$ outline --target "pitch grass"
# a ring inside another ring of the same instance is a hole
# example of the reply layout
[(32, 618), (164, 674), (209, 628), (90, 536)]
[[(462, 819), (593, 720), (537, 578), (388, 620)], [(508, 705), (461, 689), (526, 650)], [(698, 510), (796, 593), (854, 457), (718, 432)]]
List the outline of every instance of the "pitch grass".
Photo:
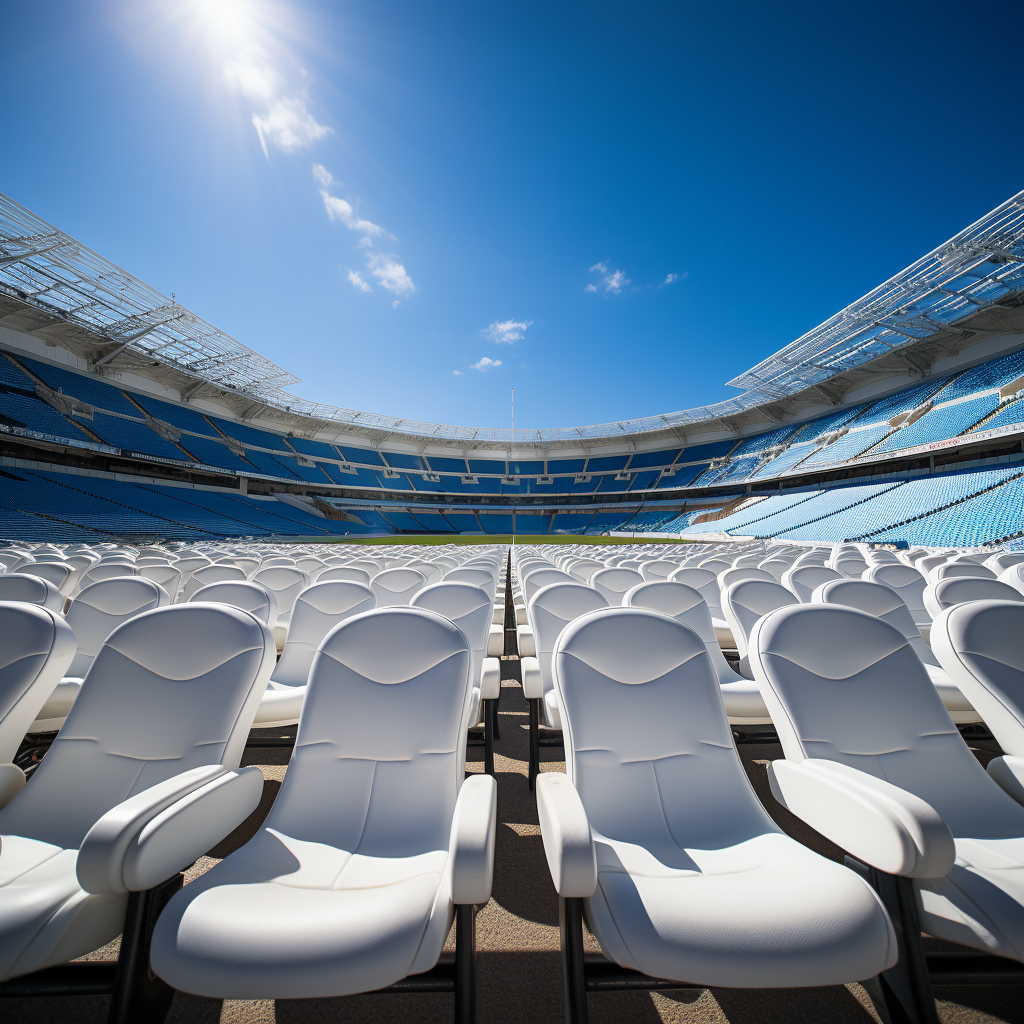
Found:
[[(392, 536), (367, 538), (346, 537), (324, 542), (331, 543), (378, 545), (481, 545), (512, 544), (513, 535), (470, 535), (456, 534), (434, 535), (404, 534)], [(677, 541), (653, 538), (636, 538), (572, 535), (561, 534), (557, 535), (515, 535), (515, 544), (569, 544), (598, 545), (692, 543), (684, 540)]]

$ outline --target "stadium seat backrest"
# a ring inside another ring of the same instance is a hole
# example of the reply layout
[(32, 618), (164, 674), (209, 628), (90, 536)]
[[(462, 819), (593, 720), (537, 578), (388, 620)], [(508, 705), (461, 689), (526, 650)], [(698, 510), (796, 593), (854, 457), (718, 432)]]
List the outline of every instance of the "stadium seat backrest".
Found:
[[(605, 837), (642, 848), (667, 867), (693, 868), (681, 848), (719, 849), (751, 835), (778, 832), (751, 789), (733, 743), (714, 666), (700, 636), (677, 620), (642, 608), (620, 607), (586, 614), (569, 624), (559, 637), (552, 658), (555, 683), (561, 706), (567, 773), (579, 793), (592, 828)], [(702, 792), (699, 800), (693, 797), (695, 785)]]
[(0, 575), (0, 601), (15, 601), (39, 605), (59, 613), (63, 606), (63, 599), (59, 591), (53, 584), (39, 576), (10, 571)]
[(644, 582), (643, 575), (634, 569), (625, 568), (621, 566), (600, 570), (591, 577), (590, 585), (602, 595), (609, 606), (620, 606), (627, 591), (640, 583)]
[(897, 592), (883, 584), (864, 580), (842, 579), (827, 582), (815, 589), (810, 604), (838, 605), (855, 608), (885, 621), (899, 630), (907, 639), (924, 664), (938, 667), (938, 663), (925, 641), (909, 610)]
[[(423, 609), (395, 608), (373, 610), (345, 621), (324, 638), (313, 664), (288, 774), (265, 826), (274, 831), (371, 857), (407, 857), (448, 848), (454, 806), (464, 775), (466, 723), (470, 699), (470, 651), (464, 634), (446, 618)], [(291, 787), (309, 795), (293, 800)], [(324, 814), (324, 800), (330, 800), (331, 812)]]
[(1010, 567), (1020, 564), (1024, 564), (1024, 551), (1015, 551), (1011, 552), (999, 552), (988, 557), (983, 564), (996, 573), (997, 578), (1002, 578), (1002, 574)]
[(0, 605), (0, 636), (4, 637), (0, 650), (0, 763), (12, 763), (22, 741), (47, 699), (68, 669), (76, 650), (76, 639), (73, 631), (59, 613), (36, 604), (2, 601)]
[(354, 568), (361, 569), (368, 573), (372, 582), (373, 577), (382, 571), (382, 565), (375, 560), (367, 558), (356, 559), (348, 563), (349, 568)]
[(153, 564), (139, 568), (139, 576), (156, 583), (168, 593), (173, 603), (180, 590), (181, 571), (174, 566), (167, 564)]
[(760, 617), (777, 608), (797, 603), (795, 596), (786, 588), (773, 580), (747, 579), (732, 584), (722, 593), (723, 612), (732, 632), (741, 659), (748, 655), (748, 638), (753, 627)]
[(720, 680), (733, 680), (736, 674), (729, 668), (717, 639), (709, 609), (699, 591), (684, 584), (668, 581), (659, 581), (636, 585), (624, 596), (623, 607), (637, 607), (667, 615), (691, 629), (699, 636), (707, 649)]
[(923, 594), (927, 582), (916, 568), (898, 563), (872, 565), (864, 573), (862, 577), (866, 581), (883, 584), (899, 595), (911, 613), (923, 610)]
[(370, 575), (366, 570), (353, 567), (349, 565), (341, 566), (329, 565), (315, 576), (314, 582), (343, 581), (356, 582), (368, 587), (370, 583)]
[(426, 577), (416, 569), (401, 567), (384, 569), (371, 580), (371, 588), (376, 598), (376, 607), (381, 608), (408, 605), (415, 594), (426, 585)]
[(376, 599), (369, 586), (351, 581), (336, 580), (317, 583), (305, 589), (297, 598), (293, 608), (286, 642), (280, 659), (272, 675), (273, 682), (294, 686), (307, 684), (310, 669), (318, 647), (330, 631), (347, 619), (376, 608)]
[(931, 584), (944, 579), (960, 577), (965, 577), (989, 579), (996, 579), (998, 575), (990, 569), (975, 562), (969, 561), (965, 562), (946, 562), (930, 569), (926, 578), (927, 583)]
[(244, 582), (247, 578), (243, 570), (233, 565), (223, 564), (215, 564), (201, 567), (194, 571), (184, 585), (181, 592), (182, 600), (189, 600), (192, 594), (200, 588), (213, 583), (229, 581)]
[(104, 580), (122, 576), (134, 576), (139, 575), (139, 570), (133, 565), (126, 562), (101, 562), (86, 570), (78, 577), (73, 594), (75, 595), (94, 583)]
[(796, 565), (782, 575), (781, 583), (802, 603), (809, 603), (814, 590), (823, 583), (843, 578), (839, 572), (824, 565), (806, 563), (802, 565)]
[(645, 582), (651, 582), (663, 580), (667, 580), (669, 575), (679, 566), (676, 562), (665, 559), (653, 559), (642, 562), (639, 568), (642, 577)]
[(491, 620), (491, 602), (484, 589), (469, 582), (445, 581), (424, 587), (411, 600), (411, 607), (425, 609), (444, 616), (460, 628), (468, 640), (472, 653), (473, 677), (474, 686), (478, 684), (486, 651)]
[(723, 615), (721, 605), (721, 593), (719, 589), (716, 576), (710, 569), (706, 569), (695, 566), (683, 566), (671, 573), (668, 581), (682, 583), (697, 590), (704, 599), (713, 618), (721, 619)]
[(758, 579), (773, 582), (779, 582), (771, 572), (751, 566), (740, 566), (725, 570), (718, 574), (717, 580), (720, 591), (724, 592), (731, 584), (747, 579)]
[(296, 598), (309, 584), (309, 580), (305, 573), (293, 566), (272, 566), (267, 568), (261, 568), (252, 578), (252, 582), (258, 583), (273, 591), (278, 603), (278, 624), (288, 622)]
[(167, 593), (153, 581), (139, 577), (117, 577), (94, 583), (78, 593), (69, 606), (66, 618), (77, 639), (77, 651), (68, 673), (72, 677), (80, 677), (85, 675), (103, 643), (115, 628), (137, 615), (170, 603)]
[(956, 835), (984, 836), (1019, 835), (1024, 828), (1024, 810), (994, 784), (960, 736), (926, 670), (901, 632), (881, 619), (848, 607), (813, 604), (779, 609), (762, 618), (751, 633), (749, 660), (788, 760), (822, 759), (847, 765), (916, 794), (936, 809)]
[(777, 580), (781, 582), (783, 576), (792, 566), (792, 560), (785, 558), (775, 557), (773, 558), (768, 558), (758, 563), (757, 568), (769, 573)]
[(271, 632), (250, 614), (224, 605), (177, 604), (142, 613), (119, 626), (101, 647), (60, 732), (27, 786), (0, 814), (0, 832), (24, 836), (66, 848), (78, 848), (87, 830), (109, 809), (136, 794), (189, 769), (210, 765), (238, 766), (249, 730), (274, 664), (275, 650)]
[(608, 607), (608, 601), (594, 588), (574, 581), (555, 583), (543, 588), (536, 593), (530, 604), (530, 619), (533, 626), (537, 659), (539, 663), (545, 693), (550, 691), (553, 684), (551, 673), (551, 654), (559, 635), (568, 623), (589, 612)]
[(924, 592), (924, 604), (932, 619), (936, 618), (941, 612), (952, 605), (981, 600), (1024, 601), (1024, 595), (1008, 585), (995, 580), (978, 577), (950, 577), (933, 583), (929, 583)]
[(496, 584), (494, 573), (483, 567), (461, 567), (448, 571), (442, 578), (443, 582), (458, 582), (469, 583), (482, 589), (487, 593), (490, 600), (494, 600)]
[(521, 585), (524, 599), (528, 606), (539, 590), (554, 583), (571, 583), (578, 582), (571, 575), (553, 566), (542, 566), (540, 567), (531, 567), (525, 576), (521, 578)]
[(1002, 571), (998, 577), (998, 581), (1012, 587), (1024, 595), (1024, 563), (1017, 563), (1009, 566)]
[(931, 640), (936, 656), (950, 678), (979, 712), (1005, 754), (1024, 758), (1024, 642), (1024, 603), (1003, 601), (979, 601), (952, 606), (942, 612), (933, 623)]
[(247, 581), (223, 581), (205, 586), (194, 592), (187, 601), (197, 603), (212, 603), (225, 604), (249, 612), (272, 630), (277, 622), (277, 600), (274, 592), (263, 586)]

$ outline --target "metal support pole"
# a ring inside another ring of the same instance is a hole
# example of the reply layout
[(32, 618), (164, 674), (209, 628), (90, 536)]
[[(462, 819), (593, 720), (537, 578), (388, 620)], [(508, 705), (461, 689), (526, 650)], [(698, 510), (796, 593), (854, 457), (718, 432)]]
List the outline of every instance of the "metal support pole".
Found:
[(588, 1024), (583, 938), (582, 899), (559, 897), (560, 944), (562, 961), (566, 1024)]
[(467, 904), (456, 906), (455, 1017), (455, 1024), (475, 1024), (476, 1016), (475, 918), (477, 909), (476, 905)]
[(484, 710), (484, 772), (489, 775), (494, 776), (493, 733), (494, 711), (492, 706), (497, 702), (493, 700), (486, 700)]
[(539, 761), (540, 739), (539, 735), (540, 719), (540, 706), (542, 701), (538, 698), (528, 700), (529, 708), (529, 765), (528, 769), (529, 789), (534, 791), (536, 778), (539, 773)]
[(898, 961), (893, 967), (863, 984), (875, 1004), (876, 1011), (886, 1024), (940, 1024), (930, 983), (927, 958), (923, 945), (915, 891), (911, 879), (884, 873), (848, 855), (845, 859), (846, 864), (867, 880), (879, 895), (892, 921), (897, 939)]
[(108, 1024), (136, 1024), (141, 1021), (158, 1024), (165, 1019), (175, 991), (152, 972), (149, 961), (151, 938), (158, 916), (169, 900), (183, 886), (183, 875), (179, 873), (151, 890), (130, 893), (108, 1017)]

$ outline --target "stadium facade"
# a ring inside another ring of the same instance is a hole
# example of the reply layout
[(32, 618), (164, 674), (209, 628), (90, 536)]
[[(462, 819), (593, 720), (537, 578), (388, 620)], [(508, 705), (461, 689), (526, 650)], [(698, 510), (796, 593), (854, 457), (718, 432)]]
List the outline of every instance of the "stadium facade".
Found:
[(1024, 201), (1023, 191), (899, 274), (732, 382), (738, 396), (710, 406), (620, 422), (572, 428), (506, 430), (425, 423), (313, 403), (288, 392), (297, 379), (9, 199), (0, 195), (0, 450), (3, 478), (0, 534), (10, 539), (81, 540), (121, 538), (210, 539), (234, 536), (326, 538), (389, 534), (598, 534), (611, 532), (709, 538), (721, 536), (968, 547), (1007, 542), (1024, 534)]

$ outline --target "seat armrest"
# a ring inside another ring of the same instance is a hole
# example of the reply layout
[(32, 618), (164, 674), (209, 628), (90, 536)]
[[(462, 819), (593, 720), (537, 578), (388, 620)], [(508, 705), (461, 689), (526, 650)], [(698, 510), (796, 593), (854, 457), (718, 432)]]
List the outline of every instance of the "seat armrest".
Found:
[(455, 808), (451, 832), (449, 857), (452, 899), (455, 904), (485, 904), (490, 897), (492, 883), (497, 811), (496, 782), (491, 775), (474, 775), (463, 783)]
[(520, 657), (534, 657), (536, 654), (536, 647), (533, 629), (530, 625), (517, 625), (517, 638)]
[(12, 763), (0, 763), (0, 808), (4, 807), (14, 799), (26, 784), (26, 778), (24, 771)]
[[(209, 765), (189, 770), (129, 798), (109, 810), (92, 826), (82, 843), (77, 860), (77, 872), (79, 883), (85, 891), (96, 894), (121, 894), (131, 890), (124, 877), (126, 859), (131, 845), (140, 839), (143, 829), (180, 801), (223, 777), (250, 774), (251, 770), (232, 771), (221, 765)], [(185, 844), (197, 823), (195, 816), (185, 813), (180, 827), (169, 830)], [(221, 822), (213, 841), (187, 844), (201, 847), (185, 866), (234, 828), (237, 823)], [(153, 885), (174, 873), (177, 868), (172, 868), (169, 873), (156, 880)], [(162, 827), (159, 831), (162, 837), (167, 831)], [(200, 801), (199, 806), (205, 807), (205, 801)]]
[(521, 678), (523, 694), (526, 699), (539, 699), (543, 697), (543, 683), (539, 660), (535, 657), (521, 657), (520, 662)]
[(501, 657), (504, 653), (505, 637), (503, 624), (493, 624), (489, 627), (486, 653), (488, 657)]
[(496, 699), (500, 697), (501, 684), (500, 679), (500, 660), (496, 657), (483, 658), (480, 689), (481, 693), (481, 698), (485, 700)]
[(559, 773), (541, 773), (536, 780), (536, 799), (544, 849), (550, 873), (559, 896), (585, 898), (593, 896), (597, 886), (596, 852), (587, 816), (581, 800), (573, 784), (566, 775)]
[(1006, 793), (1019, 803), (1024, 804), (1024, 758), (1011, 755), (1004, 755), (992, 759), (987, 766), (988, 773)]
[(930, 805), (915, 795), (849, 766), (823, 759), (806, 759), (799, 763), (782, 760), (771, 762), (768, 773), (772, 791), (778, 801), (821, 834), (860, 860), (884, 872), (907, 877), (924, 878), (944, 877), (953, 866), (955, 855), (953, 838), (947, 825)]

